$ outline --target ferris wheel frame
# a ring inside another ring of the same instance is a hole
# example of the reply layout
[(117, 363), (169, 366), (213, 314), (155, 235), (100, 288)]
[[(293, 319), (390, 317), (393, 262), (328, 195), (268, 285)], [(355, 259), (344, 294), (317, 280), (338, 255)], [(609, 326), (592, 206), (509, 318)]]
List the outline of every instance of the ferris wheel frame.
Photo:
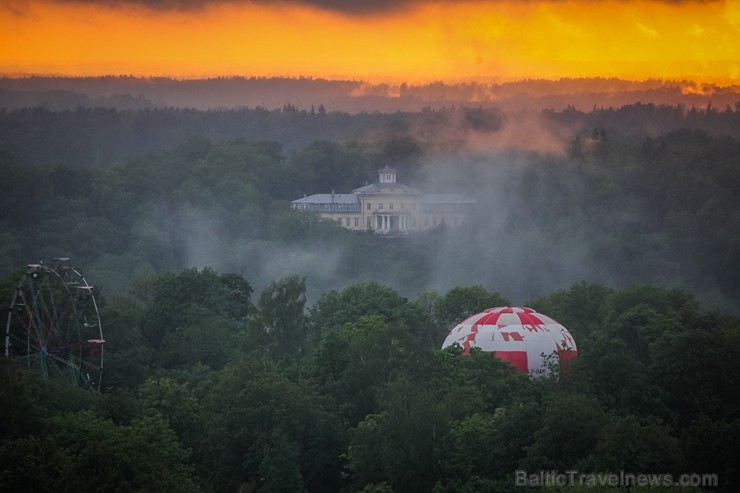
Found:
[(4, 353), (7, 358), (23, 363), (29, 367), (37, 369), (45, 380), (68, 378), (71, 384), (97, 392), (101, 391), (104, 357), (104, 342), (100, 317), (93, 286), (89, 285), (80, 271), (72, 267), (70, 259), (65, 257), (53, 258), (50, 266), (43, 263), (28, 264), (26, 272), (18, 283), (7, 316)]

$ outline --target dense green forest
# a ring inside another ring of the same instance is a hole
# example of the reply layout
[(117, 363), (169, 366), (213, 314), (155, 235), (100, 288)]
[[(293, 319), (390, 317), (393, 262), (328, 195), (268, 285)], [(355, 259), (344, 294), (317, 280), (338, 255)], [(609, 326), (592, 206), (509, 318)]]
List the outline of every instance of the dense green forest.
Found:
[[(96, 287), (106, 343), (106, 365), (100, 394), (75, 389), (3, 360), (1, 370), (0, 489), (11, 491), (427, 491), (442, 492), (527, 491), (515, 483), (515, 471), (552, 471), (717, 474), (719, 491), (737, 491), (740, 466), (740, 319), (740, 111), (638, 104), (619, 108), (511, 113), (485, 108), (453, 108), (410, 113), (352, 115), (338, 112), (252, 109), (215, 111), (78, 109), (61, 111), (31, 108), (0, 112), (0, 300), (9, 300), (28, 262), (69, 255)], [(373, 180), (385, 164), (398, 169), (399, 181), (429, 192), (460, 192), (477, 200), (473, 211), (460, 228), (440, 227), (414, 237), (388, 238), (353, 232), (290, 208), (290, 201), (307, 194), (350, 191)], [(578, 343), (579, 356), (561, 378), (531, 379), (489, 355), (439, 349), (446, 334), (461, 319), (486, 307), (524, 303), (564, 323)], [(639, 491), (697, 491), (696, 487), (662, 487)]]
[[(466, 358), (459, 347), (437, 350), (451, 323), (486, 307), (509, 302), (480, 286), (453, 289), (443, 295), (427, 291), (411, 301), (379, 283), (362, 283), (324, 294), (315, 304), (307, 307), (305, 280), (294, 275), (271, 283), (257, 297), (246, 278), (205, 268), (144, 276), (125, 294), (103, 303), (107, 357), (102, 394), (83, 391), (3, 361), (0, 373), (3, 405), (0, 409), (0, 487), (7, 491), (291, 491), (438, 492), (537, 491), (542, 488), (516, 486), (515, 471), (576, 471), (580, 473), (670, 474), (677, 483), (684, 474), (708, 474), (708, 491), (737, 491), (740, 450), (740, 402), (737, 355), (740, 350), (740, 319), (700, 309), (696, 300), (679, 291), (640, 284), (618, 291), (596, 284), (581, 283), (530, 302), (531, 306), (564, 322), (577, 341), (580, 355), (560, 378), (532, 379), (492, 356), (475, 351)], [(688, 486), (625, 489), (632, 491), (698, 491), (699, 476)], [(584, 486), (546, 489), (553, 491), (615, 491), (613, 487)], [(2, 287), (7, 293), (18, 276), (11, 276)]]

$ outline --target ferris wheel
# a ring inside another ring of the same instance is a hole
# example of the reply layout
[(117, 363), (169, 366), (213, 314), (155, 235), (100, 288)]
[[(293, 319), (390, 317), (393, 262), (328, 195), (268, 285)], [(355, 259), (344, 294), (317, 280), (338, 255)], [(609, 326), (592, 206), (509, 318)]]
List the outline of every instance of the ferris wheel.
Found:
[(101, 323), (93, 286), (89, 285), (79, 271), (72, 267), (69, 258), (54, 258), (50, 266), (43, 263), (30, 264), (18, 284), (8, 313), (5, 335), (5, 356), (38, 370), (44, 379), (55, 379), (68, 380), (71, 384), (98, 392), (101, 388), (104, 348)]

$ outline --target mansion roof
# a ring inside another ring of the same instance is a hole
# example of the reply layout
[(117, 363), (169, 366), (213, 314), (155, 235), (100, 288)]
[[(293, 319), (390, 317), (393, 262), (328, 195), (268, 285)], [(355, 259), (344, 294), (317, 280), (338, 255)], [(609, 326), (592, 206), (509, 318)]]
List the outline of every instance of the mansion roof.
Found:
[(393, 182), (395, 183), (374, 183), (354, 190), (353, 193), (360, 194), (385, 193), (402, 193), (418, 195), (422, 193), (418, 190), (406, 185)]
[[(328, 194), (316, 194), (308, 196), (292, 201), (292, 204), (309, 204), (313, 205), (334, 204), (359, 204), (360, 200), (358, 195), (363, 192), (358, 193)], [(475, 200), (460, 194), (433, 193), (429, 194), (422, 194), (414, 189), (406, 187), (421, 195), (422, 204), (435, 204), (474, 204)], [(370, 185), (354, 191), (357, 192), (374, 185)]]
[[(400, 183), (396, 181), (396, 170), (387, 166), (379, 171), (379, 181), (356, 189), (351, 193), (328, 193), (311, 195), (292, 201), (293, 207), (302, 210), (313, 210), (331, 212), (359, 212), (360, 204), (373, 197), (382, 195), (397, 198), (403, 201), (404, 197), (413, 201), (419, 201), (426, 210), (438, 212), (442, 210), (459, 211), (470, 205), (475, 203), (475, 200), (460, 194), (452, 193), (432, 193), (426, 194), (416, 189)], [(378, 202), (378, 208), (382, 211), (382, 204)], [(391, 202), (389, 210), (394, 208)]]
[(339, 204), (359, 204), (358, 196), (353, 193), (348, 194), (315, 194), (292, 201), (293, 204), (330, 204), (334, 203)]

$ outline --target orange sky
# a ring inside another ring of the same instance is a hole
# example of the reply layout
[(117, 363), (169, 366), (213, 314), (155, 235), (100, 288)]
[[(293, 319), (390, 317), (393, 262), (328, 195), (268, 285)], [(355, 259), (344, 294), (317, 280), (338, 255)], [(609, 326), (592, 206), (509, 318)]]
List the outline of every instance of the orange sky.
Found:
[(267, 1), (170, 0), (170, 5), (206, 2), (204, 8), (142, 8), (142, 0), (107, 0), (106, 6), (95, 0), (3, 0), (0, 9), (0, 72), (6, 74), (119, 75), (162, 75), (191, 78), (224, 75), (347, 78), (394, 82), (474, 79), (482, 82), (525, 78), (614, 77), (640, 80), (650, 78), (688, 78), (721, 84), (740, 83), (740, 0), (694, 1), (640, 1), (618, 0), (531, 1), (411, 2), (407, 8), (359, 14), (312, 8), (317, 2), (295, 0), (282, 2)]

